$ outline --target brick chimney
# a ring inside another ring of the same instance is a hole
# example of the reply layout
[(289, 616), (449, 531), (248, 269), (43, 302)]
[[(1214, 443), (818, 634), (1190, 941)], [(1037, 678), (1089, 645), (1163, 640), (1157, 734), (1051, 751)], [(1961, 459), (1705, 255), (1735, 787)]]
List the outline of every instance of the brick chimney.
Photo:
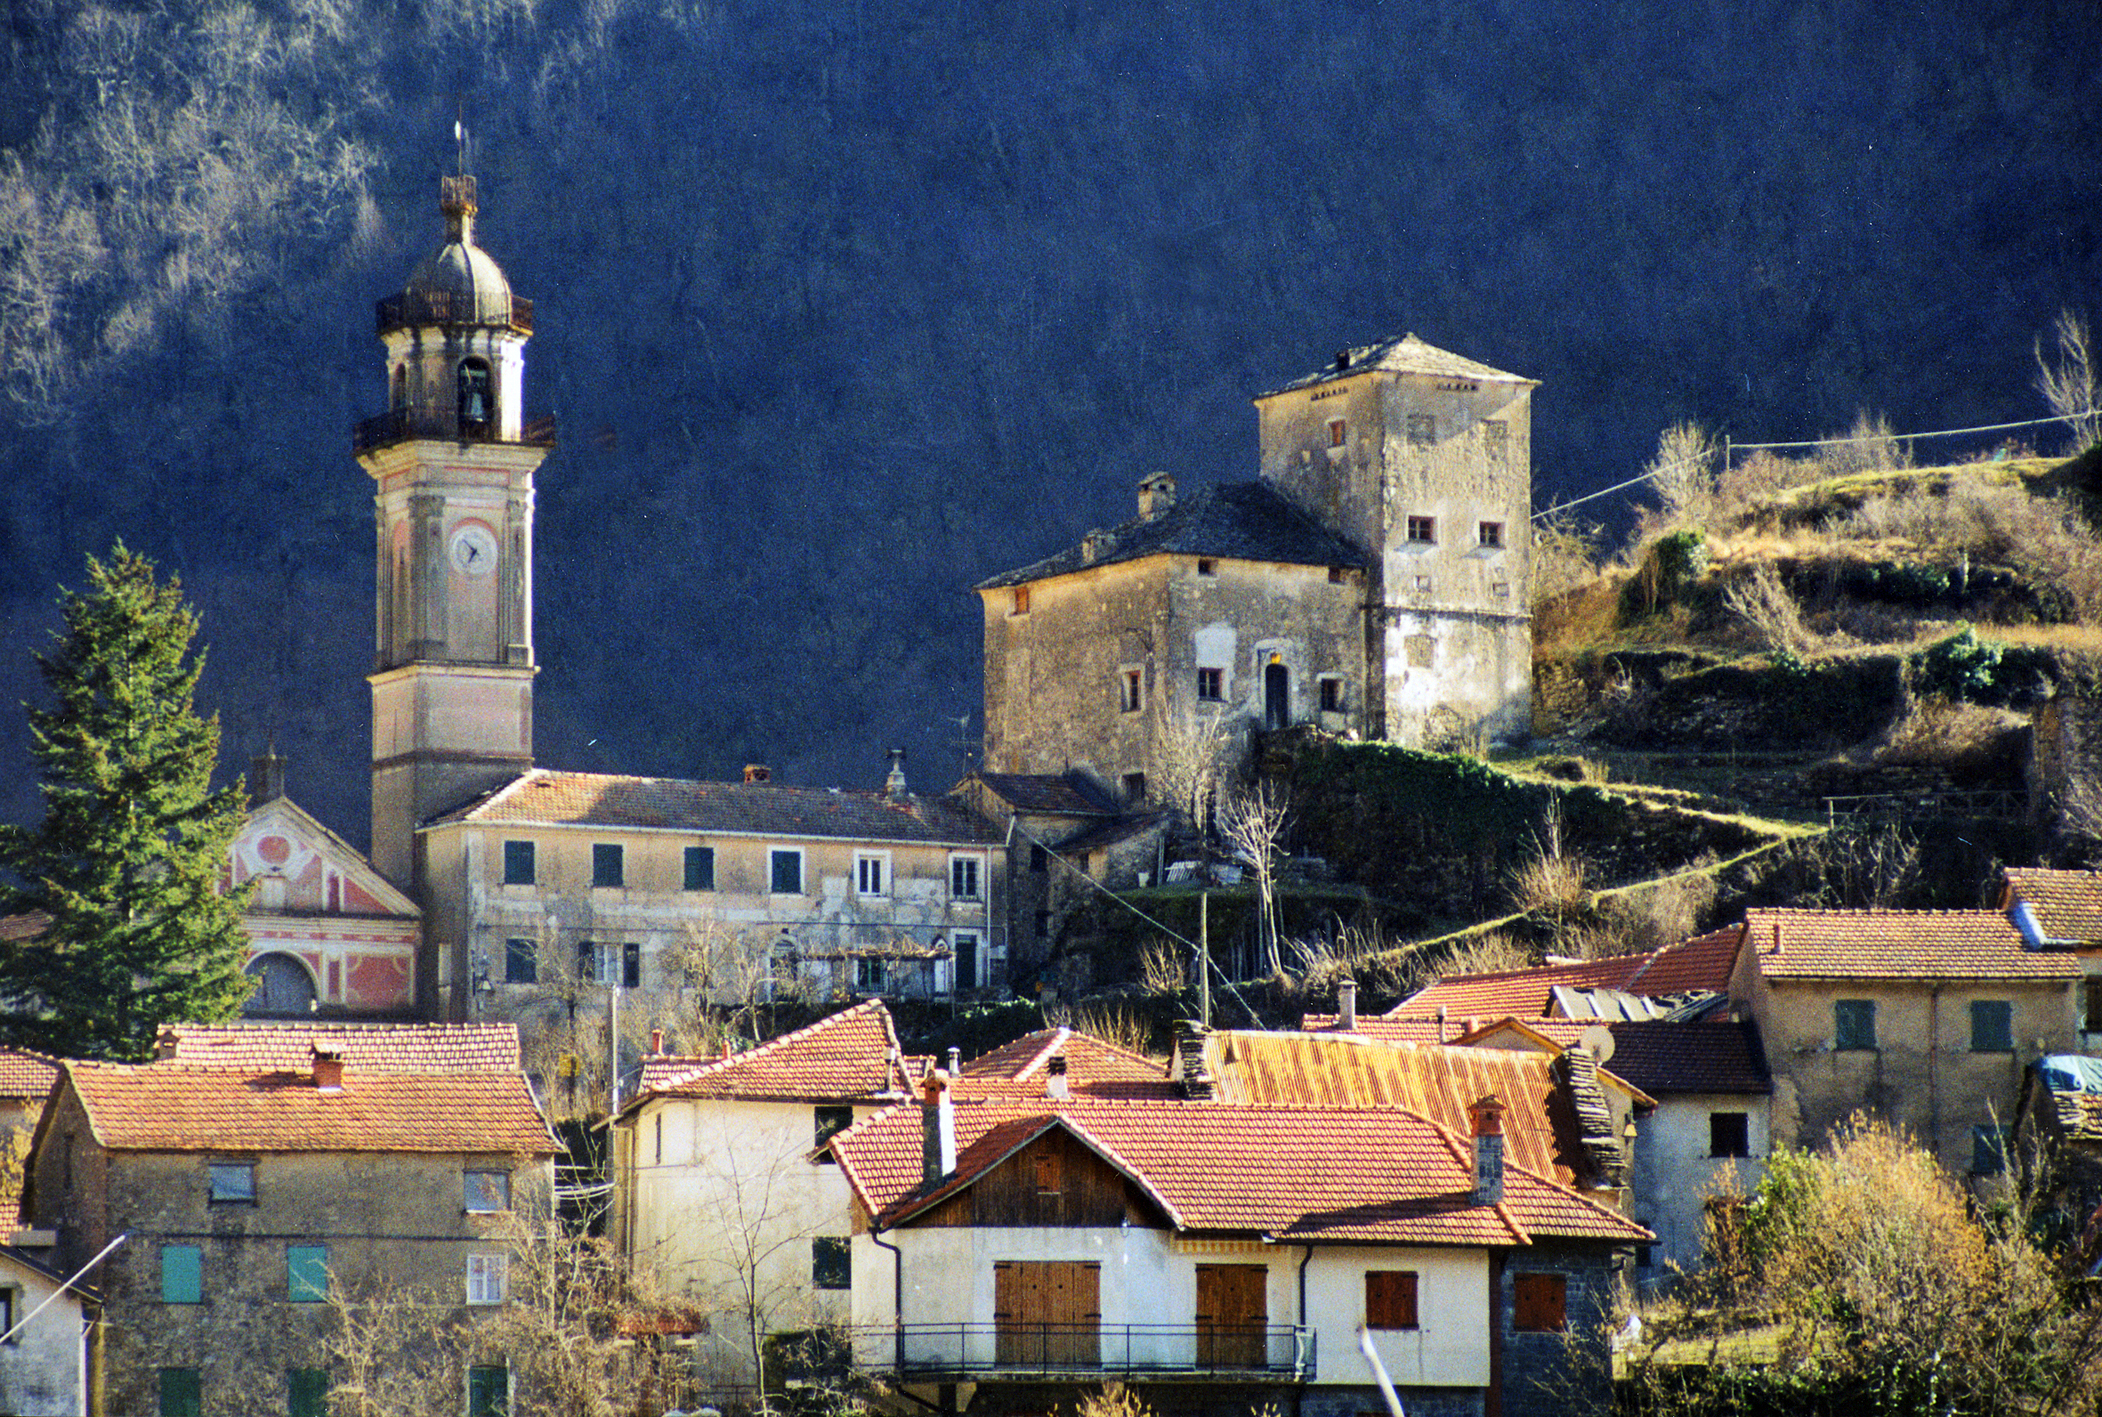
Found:
[(1488, 1094), (1471, 1104), (1468, 1109), (1475, 1146), (1472, 1198), (1475, 1204), (1493, 1205), (1502, 1202), (1504, 1173), (1503, 1103), (1493, 1094)]
[(649, 1053), (653, 1056), (664, 1056), (664, 1032), (662, 1028), (653, 1028), (650, 1032), (650, 1042)]
[(770, 783), (772, 775), (770, 767), (763, 764), (747, 764), (744, 768), (744, 775), (743, 779), (746, 784), (761, 784)]
[(1354, 1031), (1356, 1026), (1357, 985), (1354, 979), (1346, 977), (1338, 981), (1338, 1007), (1337, 1026), (1340, 1031)]
[(313, 1049), (312, 1068), (312, 1077), (317, 1090), (324, 1093), (341, 1093), (344, 1089), (344, 1061), (341, 1053), (329, 1051), (317, 1047)]
[(1204, 1067), (1205, 1028), (1195, 1022), (1184, 1020), (1180, 1027), (1177, 1040), (1176, 1075), (1185, 1098), (1191, 1100), (1209, 1100), (1213, 1097), (1214, 1080)]
[(1177, 483), (1172, 474), (1163, 471), (1153, 473), (1138, 484), (1137, 502), (1139, 516), (1144, 520), (1152, 520), (1176, 505)]
[(1067, 1058), (1061, 1053), (1051, 1057), (1048, 1062), (1047, 1095), (1050, 1099), (1058, 1101), (1068, 1100), (1070, 1096), (1070, 1089)]
[(956, 1146), (953, 1104), (949, 1092), (949, 1077), (936, 1069), (925, 1080), (923, 1096), (923, 1188), (932, 1188), (956, 1169)]

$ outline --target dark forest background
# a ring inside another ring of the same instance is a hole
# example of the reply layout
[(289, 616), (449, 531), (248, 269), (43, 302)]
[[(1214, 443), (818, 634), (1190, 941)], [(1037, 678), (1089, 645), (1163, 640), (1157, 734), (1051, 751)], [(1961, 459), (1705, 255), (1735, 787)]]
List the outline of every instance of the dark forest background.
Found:
[(229, 773), (273, 738), (291, 758), (292, 795), (363, 843), (372, 567), (369, 481), (349, 455), (349, 428), (384, 401), (371, 309), (440, 238), (435, 192), (464, 112), (485, 244), (537, 308), (527, 413), (557, 415), (563, 442), (542, 471), (538, 555), (538, 756), (553, 766), (708, 777), (765, 761), (791, 782), (876, 786), (896, 741), (922, 790), (948, 785), (980, 712), (976, 581), (1130, 515), (1132, 484), (1157, 467), (1197, 484), (1254, 474), (1252, 394), (1320, 365), (1340, 346), (1404, 332), (1544, 382), (1535, 402), (1536, 500), (1566, 499), (1633, 475), (1666, 422), (1690, 417), (1743, 441), (1838, 433), (1866, 406), (1904, 432), (2041, 416), (2030, 344), (2064, 305), (2102, 317), (2101, 11), (2089, 0), (1496, 3), (1246, 0), (1197, 5), (901, 0), (430, 0), (10, 1), (0, 92), (0, 817), (35, 813), (19, 714), (56, 588), (119, 537), (181, 576), (212, 645), (204, 697), (223, 716)]

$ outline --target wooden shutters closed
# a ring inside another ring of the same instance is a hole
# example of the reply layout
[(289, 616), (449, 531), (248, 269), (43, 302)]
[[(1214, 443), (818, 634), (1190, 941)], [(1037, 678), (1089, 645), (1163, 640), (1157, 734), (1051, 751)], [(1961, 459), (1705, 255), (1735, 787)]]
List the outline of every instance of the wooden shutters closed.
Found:
[(1265, 1365), (1267, 1320), (1267, 1267), (1258, 1265), (1198, 1265), (1196, 1271), (1197, 1364), (1199, 1368), (1260, 1368)]
[(1520, 1332), (1560, 1332), (1566, 1327), (1566, 1277), (1558, 1273), (1521, 1272), (1514, 1276), (1513, 1292), (1514, 1304), (1513, 1327)]
[(1366, 1288), (1365, 1325), (1372, 1330), (1412, 1330), (1419, 1327), (1417, 1273), (1413, 1271), (1368, 1271), (1365, 1276)]
[(1001, 1367), (1050, 1368), (1095, 1368), (1100, 1362), (1099, 1265), (1091, 1262), (1051, 1261), (1009, 1261), (994, 1264), (995, 1293), (996, 1359)]

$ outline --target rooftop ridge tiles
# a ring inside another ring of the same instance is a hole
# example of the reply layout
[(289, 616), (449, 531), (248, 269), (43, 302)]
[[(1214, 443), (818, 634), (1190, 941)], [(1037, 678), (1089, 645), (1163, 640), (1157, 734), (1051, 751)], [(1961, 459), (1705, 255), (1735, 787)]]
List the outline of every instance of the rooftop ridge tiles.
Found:
[(887, 1078), (909, 1091), (909, 1081), (897, 1076), (891, 1057), (901, 1051), (892, 1019), (881, 999), (870, 999), (732, 1055), (697, 1061), (693, 1070), (653, 1085), (648, 1091), (653, 1094), (667, 1094), (717, 1074), (766, 1060), (787, 1047), (863, 1014), (872, 1014), (881, 1018), (889, 1047), (882, 1062)]

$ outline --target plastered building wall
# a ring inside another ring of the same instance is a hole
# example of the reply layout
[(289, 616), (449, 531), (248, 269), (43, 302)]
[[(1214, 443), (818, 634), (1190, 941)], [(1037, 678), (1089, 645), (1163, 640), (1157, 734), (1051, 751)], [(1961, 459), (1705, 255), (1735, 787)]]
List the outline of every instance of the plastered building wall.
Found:
[[(1816, 1146), (1856, 1110), (1899, 1125), (1928, 1144), (1951, 1175), (1973, 1173), (1975, 1127), (2012, 1125), (2024, 1067), (2044, 1053), (2074, 1051), (2078, 1043), (2071, 981), (1879, 980), (1769, 981), (1749, 999), (1763, 1036), (1774, 1081), (1770, 1140), (1775, 1147)], [(1973, 1051), (1970, 1002), (1999, 999), (2011, 1003), (2013, 1048), (2009, 1051)], [(1837, 1046), (1834, 1005), (1842, 999), (1875, 1003), (1875, 1049), (1844, 1049)]]
[[(38, 1154), (38, 1224), (60, 1229), (59, 1262), (70, 1272), (121, 1231), (130, 1235), (96, 1272), (103, 1295), (106, 1410), (115, 1414), (158, 1411), (158, 1369), (197, 1368), (206, 1411), (239, 1410), (239, 1403), (283, 1396), (288, 1368), (326, 1368), (324, 1340), (333, 1323), (327, 1303), (292, 1301), (288, 1279), (288, 1245), (326, 1245), (329, 1276), (348, 1285), (408, 1286), (451, 1297), (467, 1316), (465, 1278), (468, 1255), (509, 1253), (504, 1233), (516, 1214), (545, 1214), (550, 1203), (552, 1175), (547, 1163), (500, 1156), (309, 1153), (295, 1154), (105, 1153), (85, 1140), (85, 1117), (58, 1115), (46, 1132), (61, 1144)], [(202, 1252), (202, 1298), (198, 1303), (162, 1302), (162, 1252), (169, 1245), (193, 1245)], [(513, 1213), (470, 1216), (464, 1209), (464, 1172), (470, 1168), (511, 1172)], [(252, 1205), (210, 1202), (206, 1167), (211, 1160), (253, 1161), (256, 1198)], [(76, 1137), (75, 1191), (62, 1193), (64, 1141)], [(101, 1159), (83, 1166), (80, 1150)]]
[[(1144, 773), (1156, 789), (1174, 740), (1201, 718), (1221, 721), (1228, 751), (1237, 750), (1266, 716), (1266, 671), (1273, 663), (1285, 670), (1288, 722), (1319, 722), (1337, 732), (1361, 729), (1365, 698), (1362, 576), (1324, 567), (1166, 554), (1094, 567), (1030, 584), (1023, 610), (1015, 587), (984, 589), (987, 765), (995, 771), (1029, 773), (1090, 772), (1107, 787), (1121, 790), (1129, 773)], [(1206, 697), (1199, 670), (1218, 670), (1217, 698)], [(1322, 710), (1322, 679), (1334, 680), (1332, 712)], [(1141, 676), (1134, 704), (1126, 676)]]
[(1409, 373), (1369, 366), (1362, 373), (1258, 398), (1262, 475), (1303, 509), (1364, 548), (1377, 565), (1369, 632), (1379, 694), (1366, 733), (1414, 745), (1464, 738), (1517, 738), (1531, 731), (1530, 546), (1530, 381)]
[[(1705, 1237), (1703, 1204), (1708, 1197), (1731, 1192), (1748, 1195), (1756, 1186), (1772, 1143), (1769, 1098), (1754, 1094), (1721, 1094), (1677, 1094), (1660, 1100), (1658, 1107), (1639, 1123), (1631, 1168), (1634, 1185), (1632, 1219), (1656, 1232), (1652, 1273), (1667, 1261), (1690, 1269), (1699, 1262)], [(1711, 1118), (1720, 1112), (1745, 1114), (1749, 1155), (1741, 1158), (1713, 1156)]]
[[(798, 957), (798, 987), (831, 998), (893, 991), (861, 986), (847, 953), (908, 941), (915, 947), (956, 947), (960, 933), (974, 941), (978, 989), (997, 989), (1006, 978), (1005, 853), (981, 843), (928, 843), (584, 826), (453, 824), (424, 832), (434, 907), (429, 937), (438, 942), (455, 1014), (471, 995), (476, 971), (484, 970), (491, 984), (481, 1007), (492, 1017), (516, 1017), (530, 1030), (532, 1009), (544, 1007), (552, 989), (595, 1013), (605, 1006), (605, 986), (576, 978), (579, 943), (639, 946), (641, 1007), (675, 1003), (689, 986), (688, 964), (712, 963), (710, 993), (716, 1002), (748, 1001), (774, 977), (772, 957), (785, 938)], [(505, 984), (508, 939), (531, 940), (541, 977), (531, 985)], [(536, 878), (532, 884), (504, 884), (505, 841), (533, 842)], [(714, 849), (714, 889), (685, 890), (684, 851), (695, 845)], [(801, 892), (773, 893), (770, 854), (778, 849), (801, 854)], [(903, 993), (908, 966), (943, 995), (954, 987), (954, 959), (927, 959), (923, 969), (903, 962), (894, 982)], [(593, 847), (622, 847), (623, 885), (593, 886)], [(882, 892), (861, 894), (855, 864), (864, 855), (882, 860)], [(961, 857), (977, 864), (978, 894), (955, 895), (951, 863)]]
[(28, 1318), (60, 1288), (58, 1282), (28, 1267), (0, 1261), (0, 1284), (13, 1290), (13, 1320), (27, 1325), (0, 1347), (0, 1410), (17, 1417), (77, 1417), (86, 1411), (86, 1373), (82, 1307), (78, 1297), (68, 1292), (32, 1319)]
[[(814, 1103), (658, 1098), (622, 1121), (618, 1133), (620, 1186), (614, 1217), (616, 1242), (638, 1271), (652, 1276), (661, 1293), (690, 1298), (710, 1315), (709, 1332), (700, 1338), (696, 1361), (720, 1382), (738, 1388), (756, 1386), (753, 1338), (851, 1318), (850, 1290), (820, 1290), (814, 1284), (814, 1241), (822, 1237), (848, 1242), (854, 1229), (851, 1193), (837, 1166), (810, 1161), (816, 1123)], [(875, 1262), (853, 1253), (853, 1289), (861, 1289), (864, 1265)], [(878, 1109), (855, 1107), (856, 1121)]]

